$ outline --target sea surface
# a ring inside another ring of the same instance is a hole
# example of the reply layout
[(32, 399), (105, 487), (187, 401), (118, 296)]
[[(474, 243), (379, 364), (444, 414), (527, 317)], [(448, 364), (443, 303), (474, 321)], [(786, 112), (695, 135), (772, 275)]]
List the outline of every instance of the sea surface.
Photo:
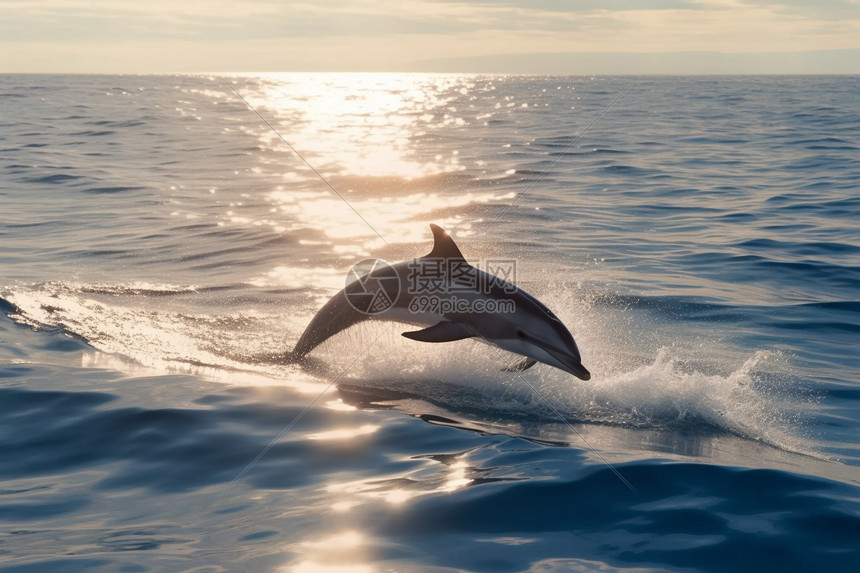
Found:
[[(774, 571), (857, 572), (860, 559), (860, 77), (576, 77), (374, 74), (247, 74), (151, 76), (0, 75), (0, 571), (525, 572), (751, 572)], [(377, 322), (355, 326), (314, 351), (308, 367), (279, 362), (326, 300), (343, 287), (352, 265), (367, 257), (401, 262), (430, 252), (430, 222), (444, 227), (474, 264), (513, 263), (515, 281), (551, 308), (572, 331), (593, 378), (586, 382), (542, 363), (520, 374), (501, 370), (514, 357), (472, 340), (427, 345), (399, 336), (414, 326)]]

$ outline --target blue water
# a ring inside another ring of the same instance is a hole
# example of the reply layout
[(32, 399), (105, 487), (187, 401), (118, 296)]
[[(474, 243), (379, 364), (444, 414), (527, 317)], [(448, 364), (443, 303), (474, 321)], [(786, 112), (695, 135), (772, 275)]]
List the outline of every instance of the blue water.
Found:
[[(860, 553), (860, 77), (521, 77), (454, 75), (251, 74), (240, 76), (0, 76), (0, 571), (470, 571), (858, 571)], [(363, 324), (336, 337), (314, 352), (314, 369), (263, 360), (291, 348), (318, 308), (343, 285), (351, 264), (367, 256), (400, 262), (429, 252), (431, 222), (445, 227), (473, 262), (515, 261), (516, 281), (552, 308), (572, 331), (593, 378), (587, 383), (541, 363), (520, 375), (500, 370), (512, 358), (471, 340), (432, 346), (401, 338), (402, 324)]]

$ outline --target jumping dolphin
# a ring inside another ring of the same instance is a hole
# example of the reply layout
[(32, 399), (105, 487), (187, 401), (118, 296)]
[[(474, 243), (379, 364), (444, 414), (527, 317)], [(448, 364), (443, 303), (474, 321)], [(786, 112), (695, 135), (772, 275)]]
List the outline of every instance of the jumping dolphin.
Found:
[(590, 373), (581, 363), (580, 353), (572, 335), (559, 319), (543, 304), (531, 295), (511, 283), (468, 264), (451, 237), (439, 226), (430, 224), (434, 239), (433, 250), (426, 257), (392, 265), (378, 264), (339, 292), (321, 308), (306, 328), (287, 360), (297, 362), (327, 339), (353, 325), (366, 320), (384, 320), (424, 326), (422, 330), (403, 332), (404, 337), (423, 342), (445, 342), (474, 338), (524, 357), (505, 370), (525, 370), (539, 361), (570, 373), (583, 380), (590, 380)]

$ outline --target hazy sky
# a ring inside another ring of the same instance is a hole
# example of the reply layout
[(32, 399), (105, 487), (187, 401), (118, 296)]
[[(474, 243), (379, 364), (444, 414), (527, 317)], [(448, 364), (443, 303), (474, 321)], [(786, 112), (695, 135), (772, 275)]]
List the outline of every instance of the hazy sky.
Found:
[(0, 0), (0, 72), (106, 72), (285, 71), (460, 71), (564, 73), (860, 73), (860, 0), (392, 0), (307, 0), (303, 2), (261, 0)]

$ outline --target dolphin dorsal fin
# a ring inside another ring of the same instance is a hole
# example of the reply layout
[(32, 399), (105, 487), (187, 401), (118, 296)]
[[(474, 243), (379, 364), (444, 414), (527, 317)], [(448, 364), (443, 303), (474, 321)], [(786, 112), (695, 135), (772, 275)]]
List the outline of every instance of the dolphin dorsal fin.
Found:
[(465, 259), (451, 237), (444, 229), (434, 224), (430, 224), (431, 229), (434, 237), (434, 245), (432, 251), (423, 258), (444, 259), (451, 259), (465, 261)]

